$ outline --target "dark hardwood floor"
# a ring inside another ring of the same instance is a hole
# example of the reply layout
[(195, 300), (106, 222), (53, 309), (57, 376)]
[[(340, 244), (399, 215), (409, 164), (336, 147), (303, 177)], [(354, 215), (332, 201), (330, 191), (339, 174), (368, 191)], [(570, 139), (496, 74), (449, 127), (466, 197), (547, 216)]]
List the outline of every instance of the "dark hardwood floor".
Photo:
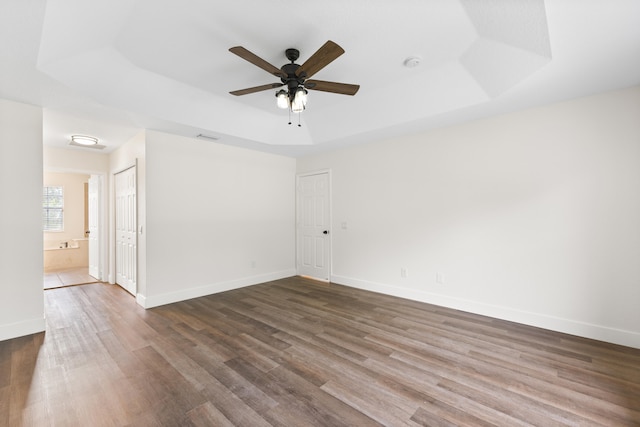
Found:
[(100, 283), (45, 291), (47, 332), (0, 343), (0, 426), (310, 426), (461, 426), (577, 425), (640, 426), (640, 351), (392, 297), (296, 278), (291, 278), (147, 310), (137, 307), (133, 298), (119, 287)]

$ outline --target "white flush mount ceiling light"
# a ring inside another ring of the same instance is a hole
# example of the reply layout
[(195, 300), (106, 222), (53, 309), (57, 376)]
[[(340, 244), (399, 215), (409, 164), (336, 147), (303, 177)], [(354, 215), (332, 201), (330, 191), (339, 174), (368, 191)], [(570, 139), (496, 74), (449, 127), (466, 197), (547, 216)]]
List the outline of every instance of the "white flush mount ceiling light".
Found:
[(98, 139), (94, 137), (79, 135), (72, 135), (71, 138), (72, 143), (80, 145), (87, 146), (97, 145), (98, 143)]
[(101, 150), (105, 148), (105, 145), (98, 144), (99, 139), (94, 137), (83, 135), (72, 135), (69, 145), (78, 147), (94, 149)]

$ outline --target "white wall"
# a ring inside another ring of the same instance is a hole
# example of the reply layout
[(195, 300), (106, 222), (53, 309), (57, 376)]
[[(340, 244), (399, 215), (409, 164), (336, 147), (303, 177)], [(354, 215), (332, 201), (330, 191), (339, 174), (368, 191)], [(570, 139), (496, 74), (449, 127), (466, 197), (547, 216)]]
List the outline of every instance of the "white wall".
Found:
[(3, 239), (0, 248), (0, 341), (45, 330), (44, 313), (42, 235), (42, 112), (41, 108), (26, 105), (0, 99), (0, 235)]
[(48, 172), (62, 172), (92, 174), (106, 174), (109, 170), (109, 155), (94, 151), (88, 151), (92, 149), (74, 148), (69, 148), (65, 149), (46, 146), (43, 149), (43, 162), (44, 170)]
[(146, 136), (146, 174), (147, 284), (144, 306), (150, 307), (248, 285), (295, 275), (295, 196), (295, 159), (262, 153), (200, 140), (147, 131)]
[[(333, 175), (333, 281), (344, 284), (640, 348), (640, 122), (640, 86), (628, 89), (507, 115), (374, 144), (298, 159), (298, 173), (330, 168)], [(406, 267), (409, 277), (401, 278), (400, 269)], [(435, 283), (438, 272), (445, 283)]]
[(71, 239), (80, 239), (85, 237), (85, 203), (84, 184), (88, 182), (89, 175), (51, 172), (45, 172), (43, 182), (45, 186), (62, 186), (64, 202), (63, 231), (59, 232), (44, 232), (44, 248), (59, 247), (60, 242), (68, 241), (71, 245)]

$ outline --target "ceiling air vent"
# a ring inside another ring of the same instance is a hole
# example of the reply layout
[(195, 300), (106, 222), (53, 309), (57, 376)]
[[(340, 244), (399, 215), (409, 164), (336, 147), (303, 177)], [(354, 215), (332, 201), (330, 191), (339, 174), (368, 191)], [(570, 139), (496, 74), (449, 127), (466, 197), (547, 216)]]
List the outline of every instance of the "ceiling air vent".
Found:
[(219, 137), (202, 134), (199, 134), (195, 137), (212, 141), (216, 141), (220, 139)]

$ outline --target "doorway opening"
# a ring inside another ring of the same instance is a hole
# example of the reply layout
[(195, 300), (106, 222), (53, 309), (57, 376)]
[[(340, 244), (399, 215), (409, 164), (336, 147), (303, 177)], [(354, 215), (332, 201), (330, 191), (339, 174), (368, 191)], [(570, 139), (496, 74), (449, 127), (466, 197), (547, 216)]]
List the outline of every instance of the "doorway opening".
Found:
[(71, 172), (43, 172), (43, 288), (48, 289), (81, 284), (98, 282), (102, 280), (100, 256), (101, 188), (102, 176)]

